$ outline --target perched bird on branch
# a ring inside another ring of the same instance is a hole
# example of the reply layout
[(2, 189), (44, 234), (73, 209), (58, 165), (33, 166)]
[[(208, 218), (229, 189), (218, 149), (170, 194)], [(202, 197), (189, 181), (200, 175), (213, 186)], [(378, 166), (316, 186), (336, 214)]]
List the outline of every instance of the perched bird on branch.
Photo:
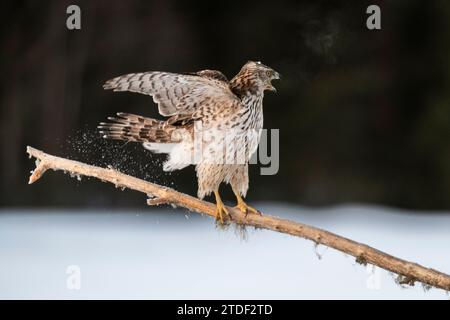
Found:
[(223, 203), (219, 194), (219, 187), (222, 182), (230, 183), (237, 200), (237, 207), (244, 213), (260, 213), (243, 201), (249, 187), (248, 164), (250, 158), (257, 148), (263, 126), (263, 102), (264, 90), (276, 91), (270, 81), (280, 77), (276, 71), (259, 62), (249, 61), (243, 66), (238, 74), (230, 81), (220, 71), (207, 70), (186, 74), (180, 74), (165, 72), (149, 72), (129, 74), (117, 77), (106, 82), (103, 87), (117, 91), (130, 91), (152, 96), (159, 109), (159, 113), (169, 118), (164, 121), (126, 113), (118, 113), (116, 117), (107, 118), (112, 122), (101, 123), (98, 127), (104, 138), (140, 142), (145, 148), (154, 152), (168, 154), (168, 159), (162, 168), (166, 171), (178, 170), (190, 165), (195, 165), (198, 179), (198, 197), (203, 198), (213, 192), (216, 199), (216, 218), (224, 223), (224, 215), (229, 216), (228, 210)]

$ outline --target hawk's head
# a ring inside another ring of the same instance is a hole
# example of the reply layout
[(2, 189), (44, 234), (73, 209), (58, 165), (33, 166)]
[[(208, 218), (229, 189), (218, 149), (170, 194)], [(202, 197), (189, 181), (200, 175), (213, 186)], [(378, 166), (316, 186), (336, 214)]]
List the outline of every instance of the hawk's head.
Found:
[(280, 74), (271, 68), (263, 64), (259, 61), (249, 61), (241, 68), (240, 74), (245, 77), (252, 81), (251, 85), (256, 85), (259, 89), (263, 90), (267, 90), (276, 92), (276, 88), (272, 85), (271, 81), (273, 80), (280, 79)]

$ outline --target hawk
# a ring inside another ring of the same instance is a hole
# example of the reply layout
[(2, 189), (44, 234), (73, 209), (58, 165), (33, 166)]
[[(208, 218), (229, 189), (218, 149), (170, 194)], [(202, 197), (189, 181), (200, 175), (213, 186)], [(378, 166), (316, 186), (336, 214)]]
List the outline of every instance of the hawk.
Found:
[(225, 215), (231, 217), (219, 194), (219, 187), (222, 182), (230, 184), (237, 199), (237, 208), (246, 214), (260, 212), (243, 201), (249, 187), (248, 164), (250, 158), (257, 148), (263, 126), (263, 99), (265, 91), (277, 91), (270, 81), (281, 78), (279, 73), (258, 61), (249, 61), (244, 65), (236, 76), (229, 81), (224, 74), (216, 70), (204, 70), (191, 73), (181, 74), (166, 72), (153, 72), (133, 73), (117, 77), (106, 82), (102, 88), (117, 91), (130, 91), (152, 96), (153, 100), (158, 106), (159, 113), (169, 119), (160, 120), (127, 113), (118, 113), (116, 117), (109, 117), (110, 123), (101, 122), (98, 127), (103, 138), (140, 142), (147, 149), (155, 153), (164, 153), (169, 156), (163, 167), (164, 171), (178, 170), (194, 164), (198, 180), (198, 197), (202, 199), (213, 192), (216, 200), (216, 219), (223, 223)]

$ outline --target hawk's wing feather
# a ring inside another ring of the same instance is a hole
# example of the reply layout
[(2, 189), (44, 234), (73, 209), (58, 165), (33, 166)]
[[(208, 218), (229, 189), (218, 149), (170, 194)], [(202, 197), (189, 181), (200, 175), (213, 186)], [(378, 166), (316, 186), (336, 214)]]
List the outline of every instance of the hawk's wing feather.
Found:
[(165, 72), (147, 72), (143, 73), (134, 73), (121, 76), (115, 78), (107, 81), (104, 85), (104, 89), (111, 89), (115, 91), (130, 91), (149, 95), (153, 97), (154, 102), (158, 104), (160, 114), (164, 116), (172, 116), (178, 114), (191, 114), (197, 110), (200, 106), (211, 103), (222, 103), (231, 102), (236, 103), (238, 99), (232, 92), (229, 87), (227, 82), (212, 78), (198, 75), (186, 74), (180, 74)]

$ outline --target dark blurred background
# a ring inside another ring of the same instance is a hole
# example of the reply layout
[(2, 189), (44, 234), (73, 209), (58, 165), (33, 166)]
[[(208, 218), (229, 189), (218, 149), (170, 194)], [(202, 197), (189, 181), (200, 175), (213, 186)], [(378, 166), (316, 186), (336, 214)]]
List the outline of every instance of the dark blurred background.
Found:
[[(52, 172), (33, 186), (27, 186), (27, 179), (35, 164), (24, 153), (27, 144), (50, 153), (104, 166), (110, 165), (131, 174), (194, 194), (197, 187), (193, 168), (170, 174), (161, 172), (162, 157), (145, 151), (140, 145), (102, 140), (95, 129), (99, 122), (119, 111), (137, 113), (157, 118), (157, 108), (148, 96), (129, 93), (113, 93), (102, 89), (103, 81), (125, 73), (154, 70), (185, 72), (208, 68), (222, 70), (230, 79), (247, 60), (259, 60), (283, 74), (283, 80), (277, 83), (278, 94), (267, 94), (264, 103), (265, 128), (280, 128), (280, 170), (276, 176), (261, 176), (257, 164), (251, 167), (249, 201), (277, 201), (311, 205), (326, 205), (351, 202), (373, 203), (412, 209), (450, 209), (450, 1), (275, 1), (239, 2), (217, 1), (129, 1), (2, 1), (1, 7), (1, 117), (0, 121), (1, 171), (0, 206), (144, 206), (143, 195), (129, 191), (122, 192), (109, 185), (85, 178), (80, 182)], [(81, 7), (81, 30), (70, 31), (66, 27), (66, 7), (75, 3)], [(382, 30), (368, 30), (366, 9), (369, 4), (378, 4), (381, 8)]]

